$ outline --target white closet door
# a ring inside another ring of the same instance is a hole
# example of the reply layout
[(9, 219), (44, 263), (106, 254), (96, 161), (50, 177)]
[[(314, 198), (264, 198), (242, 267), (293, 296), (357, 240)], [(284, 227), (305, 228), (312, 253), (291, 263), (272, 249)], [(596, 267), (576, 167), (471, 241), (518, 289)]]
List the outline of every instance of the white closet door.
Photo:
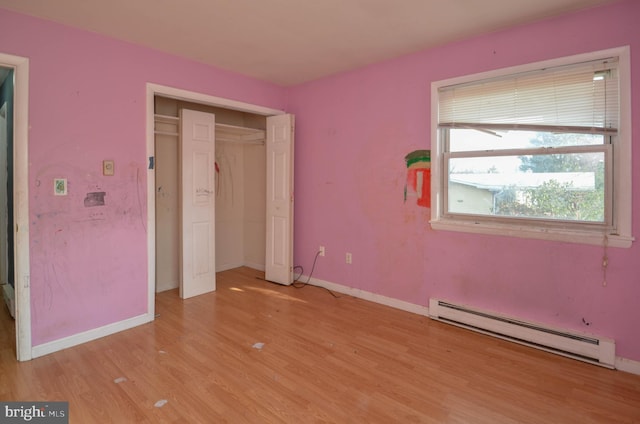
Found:
[(294, 203), (293, 194), (294, 120), (294, 115), (285, 114), (267, 118), (267, 129), (266, 152), (267, 161), (266, 216), (266, 253), (265, 276), (266, 280), (282, 284), (289, 285), (293, 283), (293, 207)]
[(182, 232), (180, 297), (187, 298), (216, 290), (215, 259), (215, 191), (214, 187), (215, 147), (215, 118), (213, 114), (190, 110), (181, 109), (181, 140), (180, 144), (181, 156), (181, 205), (182, 217), (181, 224)]

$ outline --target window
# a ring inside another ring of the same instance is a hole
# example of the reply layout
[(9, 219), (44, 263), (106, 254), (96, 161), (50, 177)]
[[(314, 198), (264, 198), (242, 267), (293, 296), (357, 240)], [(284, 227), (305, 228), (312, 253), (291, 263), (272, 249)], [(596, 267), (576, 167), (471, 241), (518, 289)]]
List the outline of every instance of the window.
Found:
[(432, 227), (438, 229), (507, 235), (626, 247), (631, 246), (631, 172), (630, 77), (628, 48), (621, 48), (432, 83)]

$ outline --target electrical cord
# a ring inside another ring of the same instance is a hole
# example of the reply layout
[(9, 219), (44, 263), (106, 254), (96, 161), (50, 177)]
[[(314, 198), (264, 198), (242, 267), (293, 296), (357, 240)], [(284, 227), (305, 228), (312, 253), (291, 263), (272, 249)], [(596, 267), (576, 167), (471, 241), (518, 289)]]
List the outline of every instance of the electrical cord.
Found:
[(301, 266), (294, 266), (294, 272), (296, 269), (300, 269), (300, 274), (298, 275), (299, 276), (294, 278), (294, 282), (298, 281), (301, 276), (302, 276), (303, 272), (303, 267)]
[[(295, 266), (294, 269), (299, 268), (300, 270), (300, 275), (296, 278), (292, 284), (293, 288), (299, 289), (303, 288), (308, 285), (312, 277), (316, 264), (318, 258), (321, 252), (317, 251), (313, 262), (311, 271), (308, 277), (306, 282), (300, 282), (299, 280), (302, 275), (304, 271), (302, 266)], [(325, 287), (315, 286), (324, 289), (335, 298), (339, 298), (342, 297), (337, 295), (330, 290)]]
[[(302, 288), (307, 285), (309, 284), (311, 278), (316, 265), (317, 259), (321, 252), (319, 251), (318, 250), (314, 258), (311, 271), (306, 282), (300, 282), (299, 279), (302, 276), (303, 272), (303, 267), (301, 266), (295, 266), (294, 269), (298, 267), (301, 271), (300, 270), (300, 275), (296, 278), (292, 284), (293, 288)], [(298, 285), (295, 284), (298, 283)]]
[[(317, 259), (321, 252), (319, 250), (315, 255), (311, 271), (305, 283), (298, 280), (303, 276), (304, 270), (302, 266), (294, 266), (294, 270), (299, 268), (300, 274), (294, 280), (291, 286), (297, 289), (305, 288), (309, 283), (316, 265)], [(335, 298), (340, 298), (342, 297), (335, 294), (335, 293), (325, 287), (312, 285), (314, 287), (322, 288), (331, 294)], [(263, 281), (272, 282), (261, 277), (255, 277)]]

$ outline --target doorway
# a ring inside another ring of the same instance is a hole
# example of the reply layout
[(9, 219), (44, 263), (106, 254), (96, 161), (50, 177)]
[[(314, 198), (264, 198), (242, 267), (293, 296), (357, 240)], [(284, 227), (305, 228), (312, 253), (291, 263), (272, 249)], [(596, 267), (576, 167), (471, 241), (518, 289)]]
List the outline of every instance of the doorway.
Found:
[(0, 300), (6, 307), (2, 307), (2, 320), (6, 322), (0, 328), (6, 331), (0, 339), (3, 343), (0, 348), (15, 351), (15, 324), (13, 320), (15, 316), (15, 292), (14, 287), (15, 283), (13, 266), (14, 248), (13, 234), (11, 230), (13, 226), (13, 112), (13, 99), (14, 91), (13, 76), (14, 72), (12, 68), (0, 67)]
[[(147, 116), (149, 164), (150, 174), (148, 183), (149, 257), (149, 311), (155, 312), (154, 303), (156, 291), (175, 287), (177, 262), (176, 247), (167, 248), (162, 239), (168, 236), (158, 231), (167, 207), (163, 202), (168, 197), (173, 197), (180, 188), (175, 181), (168, 183), (159, 173), (161, 149), (167, 149), (173, 157), (177, 156), (176, 148), (165, 145), (174, 145), (165, 137), (176, 137), (177, 132), (175, 118), (181, 108), (207, 111), (215, 115), (216, 122), (222, 127), (215, 132), (219, 139), (216, 143), (216, 193), (219, 199), (225, 197), (231, 209), (218, 213), (215, 218), (222, 231), (215, 230), (215, 238), (217, 242), (222, 239), (239, 241), (237, 234), (255, 238), (250, 244), (254, 251), (249, 253), (243, 252), (244, 258), (239, 261), (233, 259), (229, 251), (243, 251), (231, 244), (229, 249), (215, 249), (219, 254), (216, 261), (221, 263), (215, 267), (219, 271), (245, 265), (258, 269), (272, 270), (274, 263), (287, 271), (284, 275), (283, 285), (292, 283), (293, 241), (293, 199), (292, 195), (293, 173), (293, 117), (281, 111), (148, 83), (147, 96)], [(273, 210), (289, 210), (288, 215), (283, 217), (271, 215), (269, 205), (274, 203), (265, 198), (270, 192), (286, 201), (286, 208), (280, 202)], [(252, 214), (233, 214), (233, 208), (253, 201)], [(238, 215), (253, 215), (253, 222), (248, 225), (254, 230), (245, 231), (246, 220), (239, 225)], [(287, 140), (290, 148), (269, 153), (270, 145), (285, 145), (281, 140)], [(248, 186), (264, 188), (257, 194), (246, 194), (244, 189)], [(287, 167), (279, 166), (275, 178), (266, 178), (270, 171), (273, 175), (276, 161), (281, 165), (291, 163)], [(239, 181), (231, 181), (234, 176), (245, 182), (242, 190), (237, 190)], [(270, 189), (269, 180), (280, 182), (276, 190)], [(168, 264), (172, 270), (160, 276), (161, 268)], [(165, 139), (158, 145), (157, 129)], [(160, 281), (168, 275), (173, 275), (170, 281)], [(173, 228), (169, 237), (174, 238), (177, 231)], [(160, 259), (162, 255), (171, 257), (169, 261)], [(274, 117), (287, 117), (286, 123)], [(175, 200), (171, 200), (171, 209), (175, 210)], [(279, 243), (276, 250), (268, 247)], [(223, 225), (219, 223), (224, 219), (230, 220)], [(237, 167), (231, 172), (233, 161)], [(235, 229), (236, 235), (228, 236)], [(182, 237), (178, 234), (178, 246)], [(269, 239), (278, 240), (273, 244)], [(283, 138), (279, 134), (289, 134)], [(243, 227), (238, 233), (238, 225)]]
[(0, 183), (4, 187), (0, 196), (0, 210), (2, 210), (2, 224), (10, 222), (4, 231), (0, 231), (0, 242), (3, 246), (0, 250), (0, 274), (5, 284), (0, 295), (4, 304), (5, 290), (15, 317), (15, 352), (18, 360), (23, 361), (32, 359), (31, 342), (31, 318), (29, 276), (28, 199), (28, 94), (29, 62), (27, 58), (0, 53), (0, 68), (6, 70), (4, 80), (1, 86), (0, 114), (4, 111), (3, 124), (6, 137), (0, 148), (4, 152), (0, 161)]

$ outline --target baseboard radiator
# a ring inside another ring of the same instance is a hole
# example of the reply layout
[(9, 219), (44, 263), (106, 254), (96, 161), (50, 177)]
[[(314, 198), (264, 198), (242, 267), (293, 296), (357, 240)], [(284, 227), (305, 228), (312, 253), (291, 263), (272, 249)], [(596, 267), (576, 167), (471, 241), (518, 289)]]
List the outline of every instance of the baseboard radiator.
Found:
[(436, 299), (429, 299), (429, 316), (433, 319), (503, 339), (594, 364), (610, 368), (615, 368), (615, 342), (609, 339), (588, 335), (584, 335), (546, 327), (512, 318)]

